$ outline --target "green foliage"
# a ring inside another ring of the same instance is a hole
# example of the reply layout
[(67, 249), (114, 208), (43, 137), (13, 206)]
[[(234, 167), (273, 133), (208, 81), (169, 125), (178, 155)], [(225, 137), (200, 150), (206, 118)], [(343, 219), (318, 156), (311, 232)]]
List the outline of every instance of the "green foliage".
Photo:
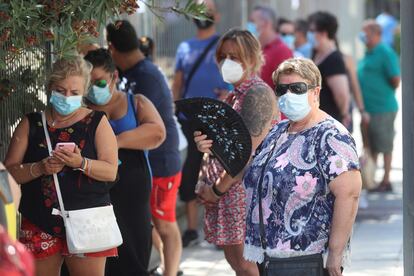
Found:
[[(11, 0), (0, 3), (0, 102), (17, 90), (25, 90), (32, 86), (33, 82), (21, 78), (21, 71), (16, 65), (27, 59), (27, 55), (36, 55), (40, 60), (47, 56), (53, 55), (57, 58), (74, 56), (77, 52), (77, 47), (82, 44), (95, 42), (100, 30), (110, 21), (118, 17), (123, 13), (133, 14), (142, 4), (146, 6), (161, 19), (166, 12), (173, 12), (188, 17), (204, 18), (206, 8), (204, 4), (198, 4), (193, 0), (187, 0), (183, 6), (179, 0), (170, 1), (171, 5), (159, 0), (72, 0)], [(36, 76), (36, 71), (26, 74)], [(30, 71), (31, 66), (26, 66)]]
[(53, 43), (53, 54), (58, 57), (70, 56), (76, 53), (76, 47), (81, 43), (95, 40), (99, 35), (99, 30), (110, 20), (118, 17), (123, 13), (133, 14), (140, 5), (144, 5), (161, 18), (163, 13), (172, 12), (189, 17), (203, 18), (205, 13), (205, 4), (198, 4), (193, 0), (186, 0), (186, 5), (181, 5), (181, 1), (175, 0), (171, 6), (159, 5), (163, 1), (147, 0), (63, 0), (10, 0), (0, 4), (0, 62), (0, 68), (4, 68), (6, 62), (10, 62), (14, 56), (18, 56), (25, 52), (35, 49), (45, 50), (45, 40)]

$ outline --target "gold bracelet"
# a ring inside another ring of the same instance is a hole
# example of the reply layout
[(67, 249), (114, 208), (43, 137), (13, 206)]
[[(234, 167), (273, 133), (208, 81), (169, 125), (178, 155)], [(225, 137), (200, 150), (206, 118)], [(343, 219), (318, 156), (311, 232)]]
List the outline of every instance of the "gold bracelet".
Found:
[(76, 168), (73, 168), (74, 171), (82, 171), (80, 172), (85, 173), (86, 165), (86, 161), (85, 157), (82, 157), (82, 161), (80, 167)]
[(87, 175), (89, 176), (91, 172), (92, 162), (92, 160), (87, 158), (86, 157), (87, 163)]
[(29, 171), (30, 175), (34, 178), (35, 178), (39, 177), (37, 176), (33, 173), (33, 169), (34, 165), (38, 164), (35, 162), (33, 163), (31, 163)]
[(85, 162), (84, 165), (83, 170), (84, 168), (83, 173), (87, 174), (85, 173), (87, 173), (88, 163), (89, 165), (89, 160), (88, 159), (84, 157)]

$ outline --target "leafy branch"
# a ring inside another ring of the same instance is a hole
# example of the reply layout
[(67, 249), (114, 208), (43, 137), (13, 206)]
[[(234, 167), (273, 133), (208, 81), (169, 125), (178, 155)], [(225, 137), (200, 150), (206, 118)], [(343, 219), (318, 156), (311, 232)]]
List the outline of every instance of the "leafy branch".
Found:
[(136, 12), (140, 5), (144, 5), (159, 18), (162, 19), (165, 13), (172, 12), (189, 18), (193, 17), (203, 19), (205, 15), (206, 8), (204, 4), (199, 4), (194, 0), (187, 0), (183, 6), (181, 0), (175, 0), (172, 5), (158, 4), (164, 2), (159, 0), (41, 0), (11, 0), (0, 2), (0, 77), (0, 102), (22, 85), (26, 88), (32, 85), (32, 82), (19, 83), (19, 71), (13, 70), (17, 61), (25, 60), (28, 54), (37, 54), (41, 56), (69, 57), (75, 55), (80, 44), (94, 42), (99, 35), (99, 31), (106, 25), (108, 21), (117, 18), (123, 13), (132, 14)]
[(181, 4), (182, 1), (178, 0), (175, 0), (175, 3), (172, 5), (168, 5), (160, 6), (155, 4), (155, 0), (142, 0), (142, 3), (150, 9), (156, 17), (162, 21), (164, 13), (173, 12), (178, 15), (182, 15), (188, 19), (193, 18), (202, 19), (206, 19), (206, 7), (204, 3), (198, 3), (193, 0), (187, 0), (187, 2), (183, 7)]
[[(53, 46), (53, 54), (59, 57), (70, 56), (74, 54), (79, 43), (92, 40), (99, 36), (99, 30), (111, 19), (117, 18), (123, 13), (133, 14), (138, 9), (140, 5), (144, 5), (161, 19), (165, 13), (172, 12), (189, 18), (193, 17), (201, 19), (205, 18), (206, 5), (196, 3), (195, 0), (186, 0), (185, 5), (181, 5), (181, 1), (177, 0), (171, 5), (158, 5), (163, 1), (147, 0), (73, 0), (11, 0), (0, 4), (0, 50), (0, 60), (7, 61), (35, 48), (45, 50), (45, 42), (51, 42)], [(0, 69), (4, 67), (5, 62), (1, 62)]]

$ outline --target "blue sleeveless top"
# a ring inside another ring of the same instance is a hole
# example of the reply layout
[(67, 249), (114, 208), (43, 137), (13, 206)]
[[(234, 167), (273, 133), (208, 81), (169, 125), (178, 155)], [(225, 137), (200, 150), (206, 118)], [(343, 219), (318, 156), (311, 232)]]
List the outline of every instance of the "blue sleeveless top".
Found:
[(134, 95), (129, 93), (127, 95), (128, 106), (127, 104), (127, 114), (121, 118), (119, 119), (113, 120), (109, 120), (109, 122), (115, 134), (116, 135), (117, 135), (125, 131), (127, 131), (136, 128), (139, 124), (138, 119), (137, 121), (136, 110), (134, 104)]

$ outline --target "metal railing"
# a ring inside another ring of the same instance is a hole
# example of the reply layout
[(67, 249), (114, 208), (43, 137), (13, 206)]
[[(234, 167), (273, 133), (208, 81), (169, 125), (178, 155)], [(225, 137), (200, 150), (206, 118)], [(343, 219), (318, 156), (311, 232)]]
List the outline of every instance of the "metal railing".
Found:
[[(4, 92), (0, 96), (0, 125), (0, 160), (4, 160), (10, 140), (14, 131), (24, 114), (44, 109), (47, 101), (47, 96), (45, 90), (45, 83), (46, 73), (50, 66), (50, 56), (44, 52), (39, 50), (35, 50), (30, 52), (24, 52), (17, 57), (7, 61), (5, 69), (0, 69), (0, 92)], [(9, 45), (4, 45), (0, 47), (9, 47)], [(8, 95), (4, 93), (9, 92), (11, 93)]]

